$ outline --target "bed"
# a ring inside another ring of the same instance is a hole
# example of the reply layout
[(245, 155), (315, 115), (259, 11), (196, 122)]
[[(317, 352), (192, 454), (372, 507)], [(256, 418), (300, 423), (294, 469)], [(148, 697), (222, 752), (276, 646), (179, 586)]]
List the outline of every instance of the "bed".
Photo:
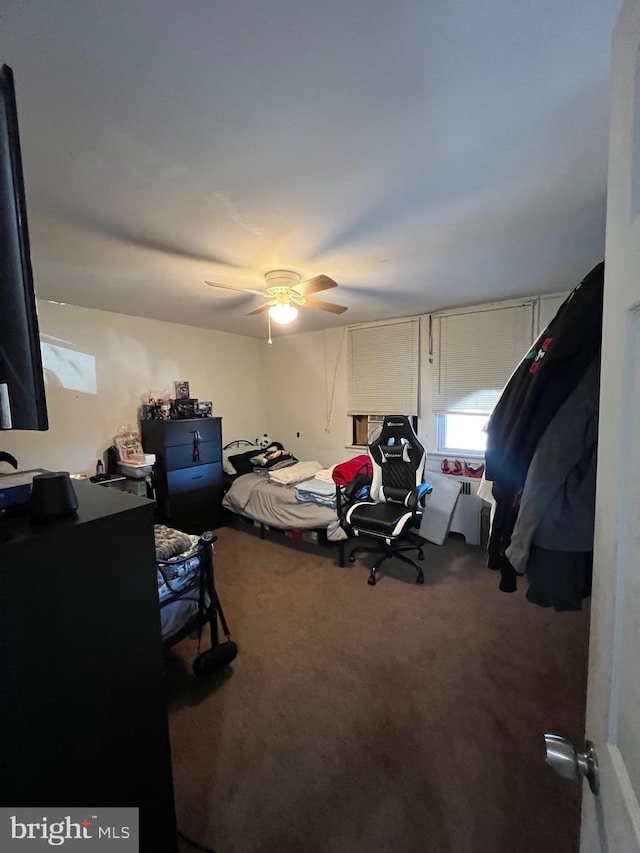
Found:
[(269, 446), (280, 453), (273, 464), (255, 464), (255, 460), (266, 451), (246, 441), (240, 440), (226, 445), (223, 451), (223, 461), (228, 487), (222, 501), (223, 509), (259, 524), (263, 537), (265, 527), (291, 532), (317, 531), (324, 540), (339, 542), (347, 538), (340, 522), (340, 512), (347, 488), (355, 483), (363, 488), (370, 480), (370, 461), (368, 456), (362, 455), (325, 469), (315, 460), (298, 460), (289, 453), (290, 458), (282, 458), (283, 445), (274, 442)]
[(310, 499), (305, 501), (299, 500), (299, 491), (294, 484), (279, 484), (261, 474), (249, 473), (237, 477), (223, 498), (223, 508), (268, 526), (280, 529), (311, 530), (328, 528), (332, 523), (337, 522), (335, 491), (335, 485), (330, 486), (332, 501), (322, 504)]

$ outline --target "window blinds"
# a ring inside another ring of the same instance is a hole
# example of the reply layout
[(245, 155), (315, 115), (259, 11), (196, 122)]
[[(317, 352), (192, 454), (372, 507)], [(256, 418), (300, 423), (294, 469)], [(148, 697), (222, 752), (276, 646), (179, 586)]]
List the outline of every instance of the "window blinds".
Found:
[(529, 349), (533, 340), (534, 302), (500, 308), (489, 308), (460, 313), (434, 315), (432, 325), (432, 354), (434, 366), (432, 403), (434, 412), (458, 412), (490, 414), (510, 377)]
[(419, 359), (419, 320), (415, 318), (368, 326), (349, 328), (349, 374), (348, 415), (418, 414)]

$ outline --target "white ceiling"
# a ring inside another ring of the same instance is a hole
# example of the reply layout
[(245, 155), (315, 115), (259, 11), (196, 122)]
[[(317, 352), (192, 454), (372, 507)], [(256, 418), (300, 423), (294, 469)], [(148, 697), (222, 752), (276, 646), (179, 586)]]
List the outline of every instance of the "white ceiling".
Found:
[(266, 315), (245, 316), (261, 299), (206, 287), (204, 279), (261, 289), (265, 271), (281, 267), (297, 270), (305, 279), (324, 272), (341, 286), (317, 297), (349, 306), (341, 316), (306, 309), (290, 331), (300, 332), (512, 296), (566, 289), (579, 281), (604, 253), (609, 46), (618, 0), (144, 0), (3, 0), (0, 18), (0, 60), (13, 67), (16, 83), (36, 289), (40, 298), (262, 337), (266, 332)]

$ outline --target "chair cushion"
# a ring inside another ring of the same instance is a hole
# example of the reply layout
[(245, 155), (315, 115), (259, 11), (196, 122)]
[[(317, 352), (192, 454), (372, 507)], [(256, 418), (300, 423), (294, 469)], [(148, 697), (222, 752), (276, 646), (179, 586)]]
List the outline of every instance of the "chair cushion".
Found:
[(421, 513), (416, 514), (400, 504), (388, 503), (382, 503), (361, 502), (355, 504), (347, 510), (346, 521), (351, 527), (361, 533), (388, 538), (396, 538), (405, 530), (420, 524)]

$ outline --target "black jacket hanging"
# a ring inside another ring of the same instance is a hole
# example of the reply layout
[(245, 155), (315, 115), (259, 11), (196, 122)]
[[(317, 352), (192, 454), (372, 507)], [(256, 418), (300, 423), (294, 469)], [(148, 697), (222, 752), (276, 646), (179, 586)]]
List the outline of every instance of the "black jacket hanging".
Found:
[(604, 277), (604, 261), (592, 270), (563, 303), (555, 316), (512, 375), (493, 412), (487, 428), (486, 479), (493, 482), (492, 493), (496, 504), (488, 548), (488, 566), (502, 572), (500, 587), (503, 591), (515, 591), (517, 575), (505, 555), (518, 513), (520, 496), (534, 451), (540, 438), (561, 406), (583, 375), (600, 348), (602, 328), (602, 308)]
[(563, 610), (581, 610), (584, 597), (590, 594), (595, 515), (600, 374), (600, 357), (598, 353), (578, 384), (561, 407), (541, 437), (531, 461), (523, 489), (517, 517), (505, 555), (518, 573), (526, 576), (529, 583), (526, 599), (540, 606)]

